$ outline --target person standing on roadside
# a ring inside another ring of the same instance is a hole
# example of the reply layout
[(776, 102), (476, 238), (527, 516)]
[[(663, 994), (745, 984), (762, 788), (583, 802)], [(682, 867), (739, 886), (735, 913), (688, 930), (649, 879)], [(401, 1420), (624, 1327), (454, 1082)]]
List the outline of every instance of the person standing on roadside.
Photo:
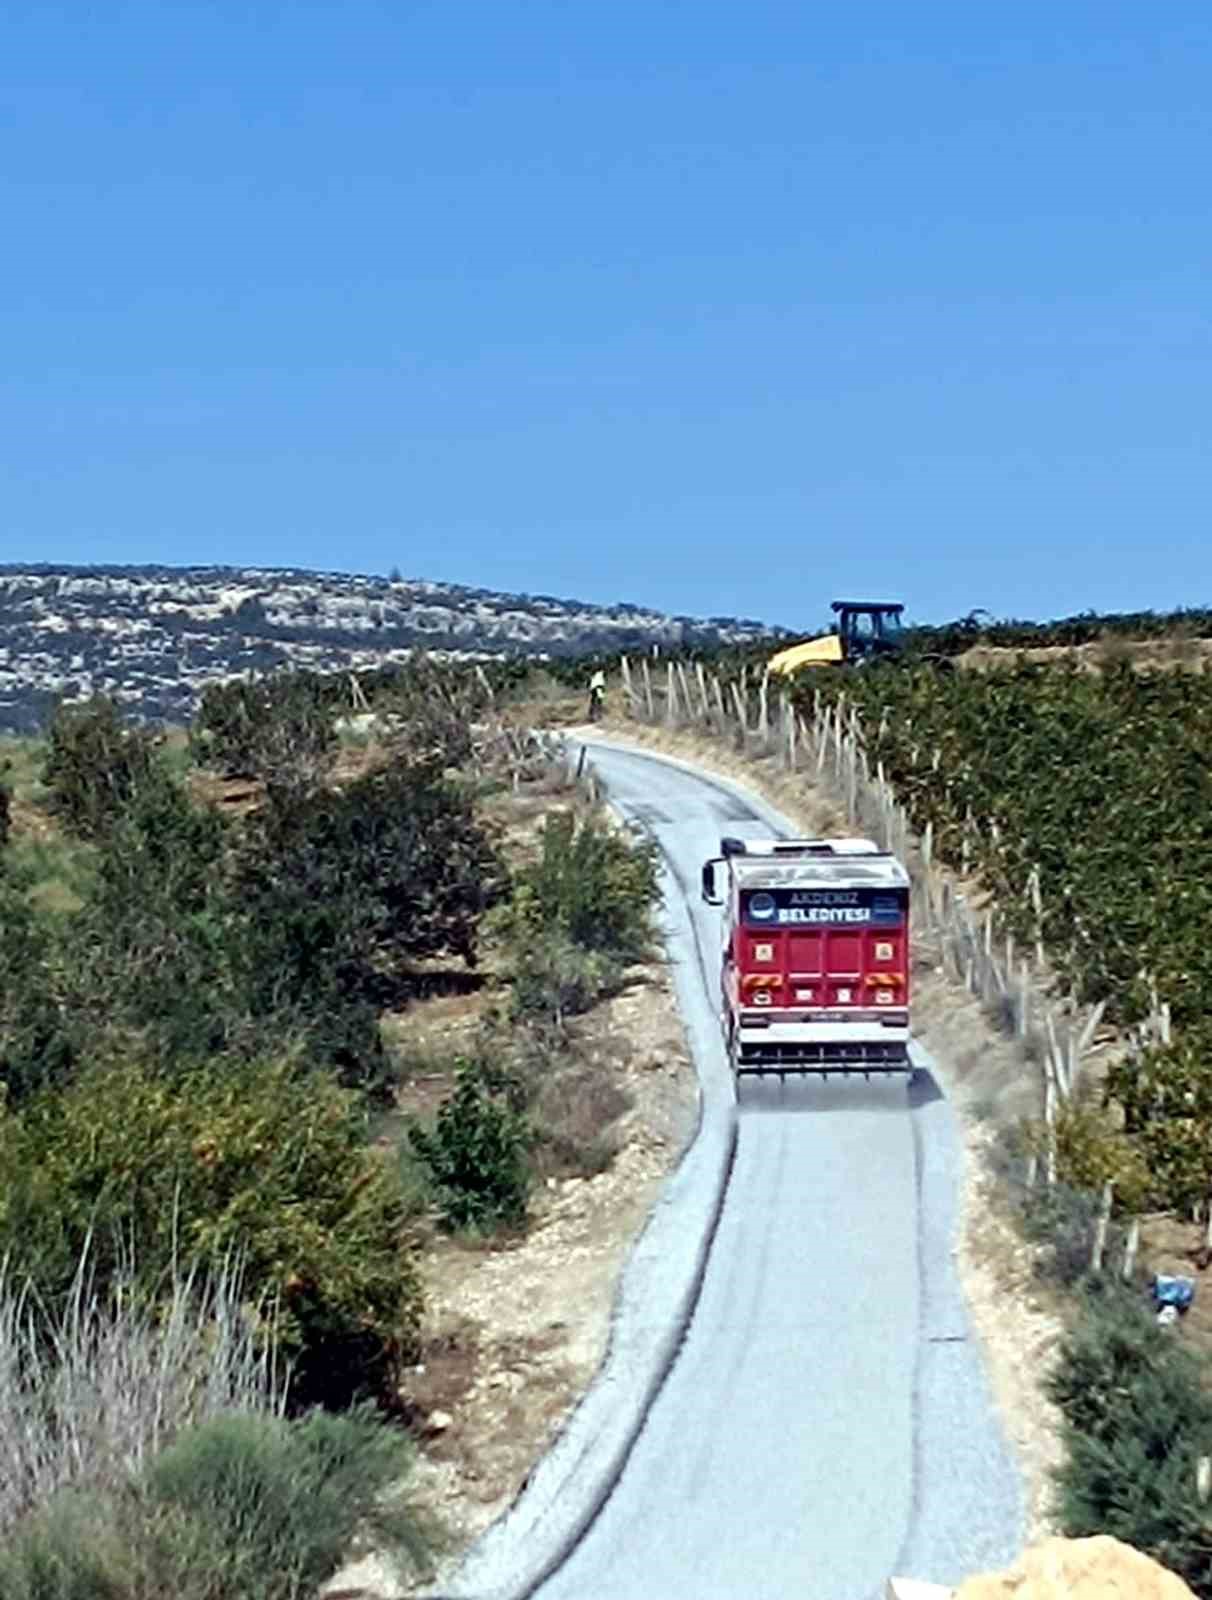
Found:
[(596, 722), (600, 716), (603, 707), (606, 685), (605, 671), (599, 668), (591, 675), (589, 687), (589, 718), (590, 722)]

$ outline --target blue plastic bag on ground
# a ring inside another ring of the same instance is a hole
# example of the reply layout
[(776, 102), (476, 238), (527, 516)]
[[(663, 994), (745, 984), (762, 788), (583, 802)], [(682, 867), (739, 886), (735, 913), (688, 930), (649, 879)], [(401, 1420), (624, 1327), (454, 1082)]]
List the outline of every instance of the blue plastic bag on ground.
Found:
[(1180, 1311), (1186, 1310), (1193, 1302), (1195, 1287), (1195, 1281), (1189, 1277), (1156, 1275), (1153, 1280), (1153, 1297), (1158, 1306), (1171, 1306)]

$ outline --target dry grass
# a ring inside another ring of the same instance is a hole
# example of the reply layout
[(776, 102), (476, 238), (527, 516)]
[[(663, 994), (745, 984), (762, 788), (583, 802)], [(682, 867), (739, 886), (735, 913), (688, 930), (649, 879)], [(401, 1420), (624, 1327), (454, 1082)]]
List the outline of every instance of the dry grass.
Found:
[(177, 1277), (167, 1298), (154, 1309), (120, 1292), (114, 1301), (102, 1302), (94, 1292), (87, 1255), (81, 1260), (66, 1307), (47, 1318), (6, 1266), (0, 1266), (0, 1536), (6, 1537), (22, 1517), (68, 1487), (109, 1490), (122, 1486), (184, 1428), (230, 1412), (281, 1413), (284, 1396), (282, 1378), (255, 1346), (252, 1323), (242, 1305), (240, 1272), (231, 1264), (206, 1281), (193, 1274)]
[(12, 796), (11, 820), (13, 842), (45, 842), (57, 834), (57, 827), (46, 807), (46, 795), (41, 779), (45, 755), (45, 742), (39, 739), (6, 736), (0, 736), (0, 781), (9, 789)]
[(1004, 647), (981, 645), (974, 646), (955, 658), (958, 665), (968, 670), (987, 671), (1009, 667), (1021, 660), (1044, 665), (1058, 665), (1069, 661), (1083, 671), (1097, 673), (1125, 663), (1137, 671), (1205, 671), (1212, 662), (1212, 640), (1179, 631), (1164, 638), (1135, 640), (1109, 634), (1096, 641), (1079, 646)]
[(608, 1168), (620, 1148), (620, 1121), (633, 1106), (633, 1097), (626, 1086), (625, 1070), (628, 1053), (625, 1046), (610, 1050), (611, 1040), (598, 1037), (600, 1030), (591, 1015), (569, 1028), (564, 1051), (545, 1052), (529, 1064), (533, 1085), (533, 1117), (543, 1136), (535, 1158), (539, 1177), (592, 1177)]
[(42, 779), (46, 743), (39, 739), (0, 737), (0, 780), (12, 791), (11, 830), (8, 859), (36, 906), (52, 915), (70, 915), (80, 908), (86, 897), (93, 856), (92, 848), (66, 836), (49, 809)]
[(42, 795), (41, 774), (45, 756), (45, 741), (34, 738), (25, 738), (6, 735), (0, 737), (0, 776), (13, 792), (15, 798), (23, 803), (36, 804)]

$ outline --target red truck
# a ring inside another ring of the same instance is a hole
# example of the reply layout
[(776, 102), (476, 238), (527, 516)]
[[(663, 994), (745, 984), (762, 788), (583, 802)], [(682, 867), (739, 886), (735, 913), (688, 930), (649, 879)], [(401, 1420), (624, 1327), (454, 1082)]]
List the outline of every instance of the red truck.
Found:
[(722, 908), (722, 1027), (734, 1074), (858, 1072), (909, 1073), (910, 877), (901, 862), (865, 838), (750, 840), (727, 837), (702, 870), (703, 899)]

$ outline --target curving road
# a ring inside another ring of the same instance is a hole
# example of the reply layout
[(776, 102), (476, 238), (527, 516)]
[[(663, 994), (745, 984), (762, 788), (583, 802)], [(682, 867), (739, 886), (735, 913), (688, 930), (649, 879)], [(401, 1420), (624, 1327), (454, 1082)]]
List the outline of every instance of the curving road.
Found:
[[(926, 1070), (914, 1081), (746, 1082), (742, 1089), (735, 1156), (700, 1292), (682, 1344), (611, 1493), (567, 1561), (536, 1592), (544, 1600), (866, 1600), (895, 1572), (950, 1583), (976, 1568), (1003, 1564), (1020, 1548), (1021, 1504), (1017, 1475), (1001, 1438), (950, 1267), (955, 1141), (949, 1108)], [(619, 811), (651, 828), (669, 865), (670, 894), (683, 897), (693, 937), (682, 941), (681, 999), (701, 1037), (707, 1037), (718, 1009), (719, 913), (698, 899), (698, 870), (726, 831), (768, 832), (754, 805), (726, 784), (650, 756), (595, 743), (589, 752)], [(730, 1094), (721, 1052), (701, 1067), (705, 1094)]]

